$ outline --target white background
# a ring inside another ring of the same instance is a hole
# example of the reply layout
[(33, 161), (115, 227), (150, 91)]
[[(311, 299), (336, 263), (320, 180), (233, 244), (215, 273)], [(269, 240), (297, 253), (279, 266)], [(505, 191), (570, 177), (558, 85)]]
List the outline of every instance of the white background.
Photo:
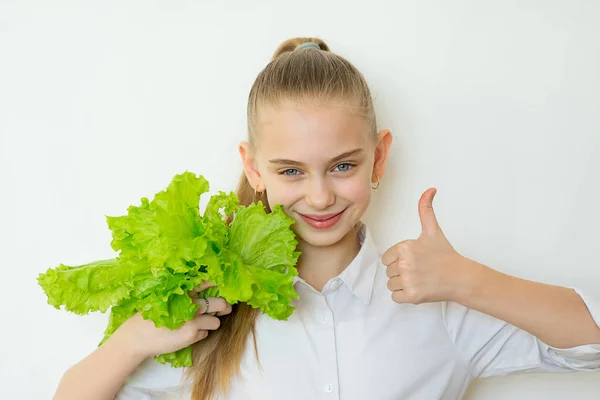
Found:
[[(51, 308), (36, 283), (37, 274), (60, 263), (76, 264), (113, 256), (104, 215), (123, 215), (127, 206), (164, 188), (174, 174), (188, 170), (206, 175), (215, 190), (233, 190), (241, 168), (235, 145), (245, 137), (245, 106), (251, 84), (281, 41), (296, 36), (318, 35), (365, 73), (376, 99), (379, 123), (396, 134), (388, 171), (366, 217), (381, 248), (418, 235), (420, 228), (416, 205), (421, 192), (434, 185), (439, 190), (434, 204), (442, 227), (459, 252), (504, 272), (549, 283), (577, 286), (590, 293), (600, 293), (600, 266), (597, 255), (600, 219), (600, 3), (592, 0), (516, 1), (312, 1), (292, 2), (270, 1), (0, 1), (0, 243), (1, 253), (0, 304), (0, 399), (49, 399), (63, 371), (96, 347), (106, 323), (105, 315), (81, 317)], [(468, 399), (596, 399), (600, 390), (600, 373), (496, 378), (474, 384)]]

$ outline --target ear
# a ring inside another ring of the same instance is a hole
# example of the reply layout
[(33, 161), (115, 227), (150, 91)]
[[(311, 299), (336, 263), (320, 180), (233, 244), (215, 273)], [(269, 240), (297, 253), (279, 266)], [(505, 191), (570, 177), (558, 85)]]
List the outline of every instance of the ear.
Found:
[(243, 142), (239, 144), (238, 150), (242, 159), (244, 171), (248, 180), (252, 187), (257, 191), (261, 192), (265, 190), (264, 184), (259, 172), (256, 166), (254, 155), (250, 148), (249, 142)]
[(377, 144), (375, 149), (374, 166), (373, 171), (372, 182), (375, 182), (383, 177), (385, 172), (385, 168), (388, 156), (389, 149), (391, 145), (392, 141), (392, 133), (388, 130), (383, 130), (378, 133)]

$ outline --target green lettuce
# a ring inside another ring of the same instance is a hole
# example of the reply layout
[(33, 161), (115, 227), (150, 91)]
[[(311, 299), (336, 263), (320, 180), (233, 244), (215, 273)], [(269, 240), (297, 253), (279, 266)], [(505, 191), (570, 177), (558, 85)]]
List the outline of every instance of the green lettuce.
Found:
[[(119, 254), (115, 259), (97, 261), (79, 266), (60, 265), (39, 275), (38, 282), (48, 297), (48, 304), (81, 315), (96, 311), (104, 312), (110, 309), (109, 321), (101, 343), (107, 340), (121, 324), (138, 312), (146, 319), (154, 321), (155, 326), (176, 329), (194, 317), (198, 307), (186, 293), (208, 280), (217, 285), (204, 291), (201, 296), (219, 296), (232, 304), (244, 302), (275, 319), (286, 320), (293, 312), (292, 299), (299, 298), (292, 285), (297, 272), (295, 266), (300, 253), (296, 251), (297, 242), (291, 227), (294, 221), (286, 216), (279, 204), (268, 214), (261, 202), (245, 207), (240, 205), (236, 194), (220, 192), (210, 198), (202, 216), (199, 210), (200, 196), (209, 191), (209, 183), (201, 176), (186, 172), (174, 177), (167, 189), (156, 194), (152, 201), (142, 197), (141, 206), (129, 206), (127, 215), (105, 218), (112, 233), (111, 247)], [(158, 362), (170, 364), (175, 367), (192, 365), (192, 350), (188, 348), (155, 357)]]

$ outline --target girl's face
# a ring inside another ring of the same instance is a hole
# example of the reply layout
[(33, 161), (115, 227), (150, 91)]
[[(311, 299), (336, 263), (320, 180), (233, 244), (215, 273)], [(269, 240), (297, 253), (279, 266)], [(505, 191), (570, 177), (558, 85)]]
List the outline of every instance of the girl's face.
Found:
[(381, 131), (377, 139), (372, 136), (363, 118), (351, 114), (346, 108), (311, 104), (300, 106), (289, 101), (278, 108), (262, 108), (258, 125), (258, 135), (254, 152), (250, 151), (247, 143), (242, 143), (240, 150), (244, 163), (245, 170), (251, 184), (260, 191), (266, 190), (269, 204), (282, 204), (286, 214), (297, 222), (292, 227), (301, 240), (313, 246), (330, 246), (340, 241), (359, 221), (369, 205), (373, 181), (383, 176), (387, 151), (391, 142), (391, 134), (387, 131)]

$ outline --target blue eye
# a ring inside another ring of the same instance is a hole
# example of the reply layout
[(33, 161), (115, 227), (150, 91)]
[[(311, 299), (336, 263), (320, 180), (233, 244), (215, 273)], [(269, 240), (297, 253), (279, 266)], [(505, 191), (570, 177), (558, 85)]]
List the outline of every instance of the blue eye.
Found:
[(345, 172), (349, 170), (353, 167), (353, 165), (349, 163), (342, 163), (338, 165), (333, 169), (341, 172)]
[(282, 172), (283, 175), (291, 176), (295, 176), (299, 174), (299, 171), (296, 169), (287, 169)]

